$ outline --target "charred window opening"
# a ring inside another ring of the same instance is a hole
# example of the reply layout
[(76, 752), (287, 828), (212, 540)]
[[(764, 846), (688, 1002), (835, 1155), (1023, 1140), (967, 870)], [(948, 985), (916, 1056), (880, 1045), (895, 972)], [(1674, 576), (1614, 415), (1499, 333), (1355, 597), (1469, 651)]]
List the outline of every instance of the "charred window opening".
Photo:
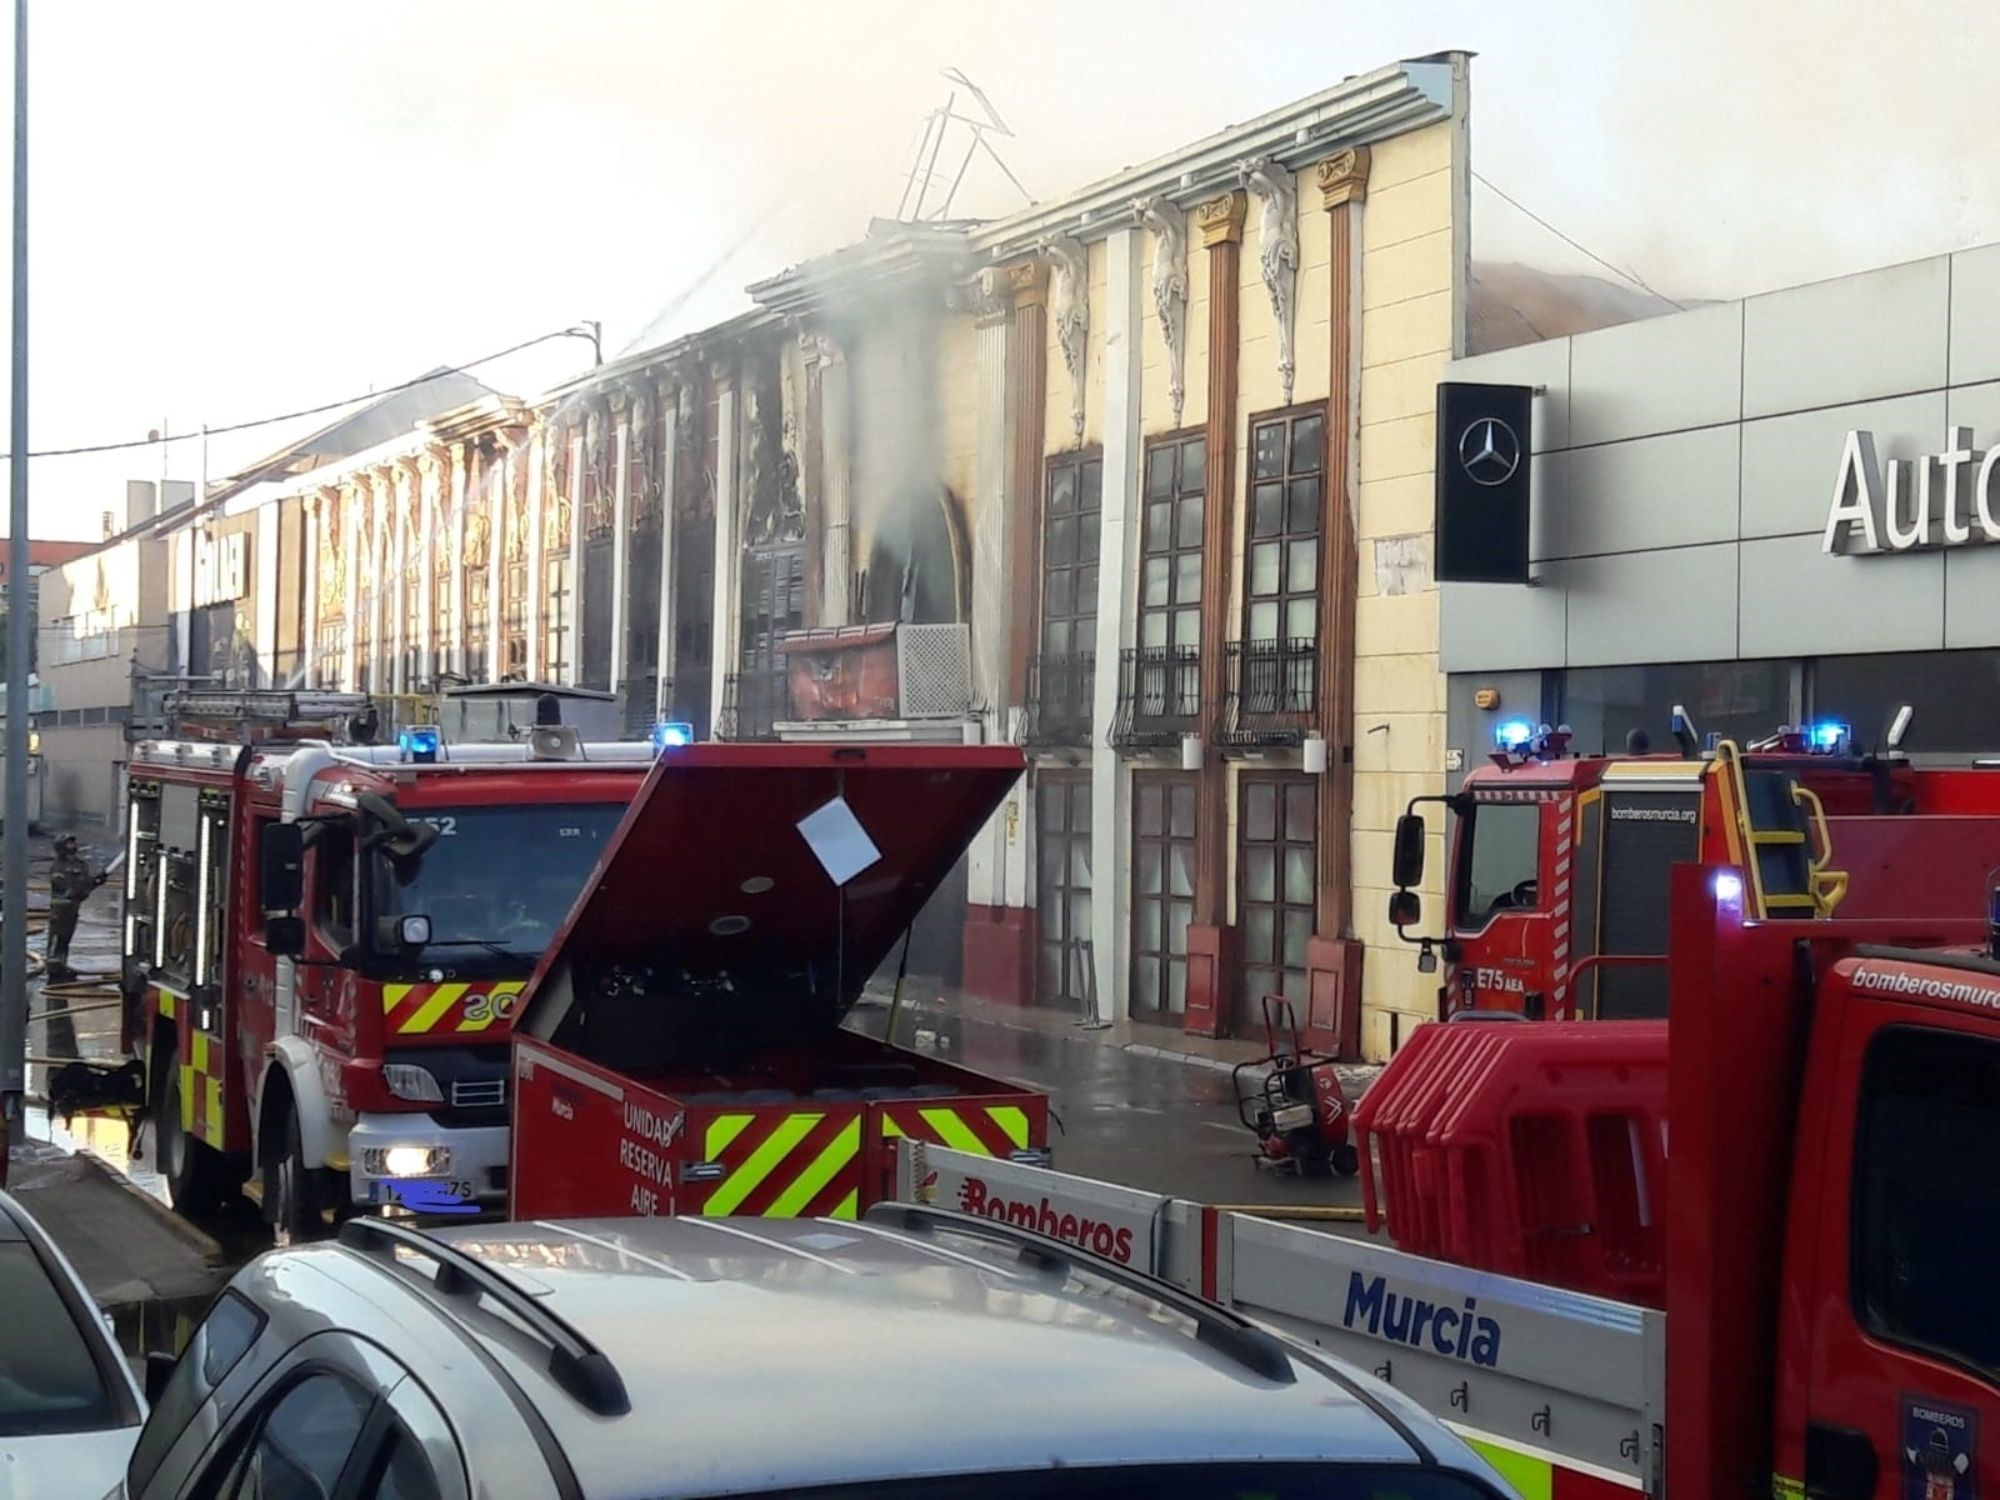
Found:
[(1100, 455), (1069, 455), (1049, 463), (1042, 529), (1041, 650), (1044, 657), (1067, 657), (1094, 650), (1099, 570), (1098, 564), (1102, 505), (1102, 461)]

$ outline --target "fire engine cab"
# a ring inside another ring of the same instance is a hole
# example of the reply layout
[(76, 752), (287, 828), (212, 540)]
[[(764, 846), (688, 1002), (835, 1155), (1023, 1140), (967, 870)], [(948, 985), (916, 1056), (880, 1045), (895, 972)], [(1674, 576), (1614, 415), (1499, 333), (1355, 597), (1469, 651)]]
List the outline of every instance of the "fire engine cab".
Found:
[(393, 744), (376, 744), (376, 707), (359, 695), (275, 691), (177, 693), (167, 707), (179, 737), (137, 744), (129, 764), (123, 967), (130, 1046), (145, 1061), (159, 1166), (181, 1211), (211, 1209), (248, 1186), (280, 1234), (301, 1238), (321, 1231), (328, 1209), (497, 1205), (507, 1194), (508, 1038), (517, 997), (609, 841), (654, 756), (646, 743), (582, 743), (574, 729), (551, 722), (507, 743), (451, 743), (435, 727), (404, 730)]
[[(1684, 709), (1674, 712), (1675, 752), (1655, 754), (1640, 740), (1626, 756), (1579, 756), (1569, 751), (1567, 730), (1513, 720), (1499, 725), (1490, 763), (1471, 770), (1456, 794), (1413, 799), (1397, 829), (1390, 921), (1423, 950), (1419, 966), (1432, 973), (1444, 959), (1439, 1016), (1499, 1011), (1537, 1019), (1643, 1019), (1666, 1015), (1667, 879), (1675, 862), (1742, 869), (1744, 910), (1751, 919), (1980, 918), (1987, 873), (2000, 863), (2000, 779), (1991, 768), (1917, 766), (1900, 749), (1912, 717), (1906, 707), (1888, 728), (1882, 753), (1858, 753), (1850, 726), (1833, 722), (1786, 728), (1745, 748), (1713, 736), (1704, 744)], [(1444, 932), (1416, 937), (1427, 832), (1419, 804), (1440, 803), (1452, 814)]]

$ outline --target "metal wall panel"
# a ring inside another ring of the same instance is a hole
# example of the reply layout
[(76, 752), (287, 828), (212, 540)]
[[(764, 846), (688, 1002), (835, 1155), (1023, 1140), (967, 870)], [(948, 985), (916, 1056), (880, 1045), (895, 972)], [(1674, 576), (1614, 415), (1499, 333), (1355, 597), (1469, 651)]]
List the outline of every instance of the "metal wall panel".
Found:
[(1742, 545), (1741, 654), (1743, 658), (1935, 649), (1943, 643), (1943, 554), (1937, 553), (1838, 558), (1825, 555), (1818, 535), (1744, 541)]
[(2000, 646), (2000, 547), (1986, 546), (1954, 550), (1944, 555), (1944, 644), (1948, 649)]
[(1743, 305), (1730, 303), (1605, 329), (1571, 341), (1570, 445), (1602, 443), (1737, 421), (1741, 414)]
[(1565, 566), (1569, 587), (1567, 664), (1574, 666), (1630, 662), (1712, 660), (1737, 655), (1737, 544), (1726, 543), (1572, 561)]
[(1946, 382), (1950, 264), (1944, 256), (1751, 298), (1744, 304), (1743, 415), (1749, 418), (1942, 387)]
[(2000, 243), (1962, 252), (1950, 257), (1949, 379), (1953, 385), (2000, 379)]
[(1738, 517), (1738, 427), (1729, 424), (1570, 451), (1565, 457), (1568, 464), (1566, 555), (1583, 556), (1732, 541), (1736, 538)]
[(1562, 664), (1565, 652), (1566, 595), (1562, 584), (1567, 563), (1537, 565), (1537, 573), (1547, 578), (1546, 587), (1481, 584), (1444, 584), (1440, 586), (1440, 669), (1446, 672), (1536, 667)]
[(1524, 385), (1543, 388), (1534, 401), (1533, 452), (1542, 453), (1566, 447), (1570, 444), (1570, 340), (1565, 338), (1514, 347), (1455, 362), (1449, 368), (1448, 379), (1491, 384)]
[(1747, 537), (1823, 534), (1847, 431), (1859, 428), (1872, 431), (1880, 459), (1911, 458), (1936, 451), (1944, 433), (1947, 406), (1943, 391), (1840, 406), (1747, 422), (1742, 427), (1742, 534)]

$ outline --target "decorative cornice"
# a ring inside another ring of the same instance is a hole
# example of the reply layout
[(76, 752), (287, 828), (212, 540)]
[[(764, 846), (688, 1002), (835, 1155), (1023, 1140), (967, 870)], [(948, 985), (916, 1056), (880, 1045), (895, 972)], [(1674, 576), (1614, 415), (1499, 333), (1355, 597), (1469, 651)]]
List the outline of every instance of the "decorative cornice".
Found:
[(1225, 243), (1241, 243), (1247, 211), (1247, 195), (1239, 189), (1202, 202), (1195, 211), (1195, 219), (1205, 248), (1212, 248)]
[(1315, 179), (1321, 195), (1323, 208), (1329, 211), (1351, 202), (1364, 201), (1371, 160), (1371, 152), (1367, 146), (1357, 146), (1342, 151), (1315, 164)]
[(1133, 204), (1134, 217), (1152, 233), (1154, 244), (1152, 286), (1156, 312), (1168, 357), (1168, 389), (1172, 412), (1172, 428), (1181, 426), (1185, 392), (1185, 324), (1189, 293), (1187, 250), (1187, 214), (1171, 202), (1157, 196), (1138, 199)]
[(1015, 262), (999, 268), (1002, 292), (1011, 298), (1015, 308), (1046, 305), (1049, 281), (1048, 265), (1038, 257)]
[(1268, 293), (1277, 330), (1278, 366), (1285, 405), (1291, 404), (1295, 374), (1294, 335), (1296, 281), (1300, 257), (1297, 224), (1297, 194), (1291, 170), (1259, 156), (1240, 163), (1239, 174), (1246, 187), (1259, 199), (1259, 268)]

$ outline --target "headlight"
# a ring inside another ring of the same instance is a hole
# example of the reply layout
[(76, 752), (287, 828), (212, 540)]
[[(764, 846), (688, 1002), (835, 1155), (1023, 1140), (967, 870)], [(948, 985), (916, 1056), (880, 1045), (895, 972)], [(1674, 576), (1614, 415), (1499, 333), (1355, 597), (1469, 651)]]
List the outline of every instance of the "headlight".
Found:
[(418, 1065), (399, 1063), (387, 1063), (382, 1067), (382, 1077), (390, 1093), (399, 1098), (413, 1102), (442, 1103), (445, 1097), (438, 1082), (429, 1070)]
[(417, 1177), (443, 1175), (450, 1171), (451, 1151), (448, 1146), (398, 1146), (365, 1148), (362, 1154), (363, 1174), (373, 1177)]

